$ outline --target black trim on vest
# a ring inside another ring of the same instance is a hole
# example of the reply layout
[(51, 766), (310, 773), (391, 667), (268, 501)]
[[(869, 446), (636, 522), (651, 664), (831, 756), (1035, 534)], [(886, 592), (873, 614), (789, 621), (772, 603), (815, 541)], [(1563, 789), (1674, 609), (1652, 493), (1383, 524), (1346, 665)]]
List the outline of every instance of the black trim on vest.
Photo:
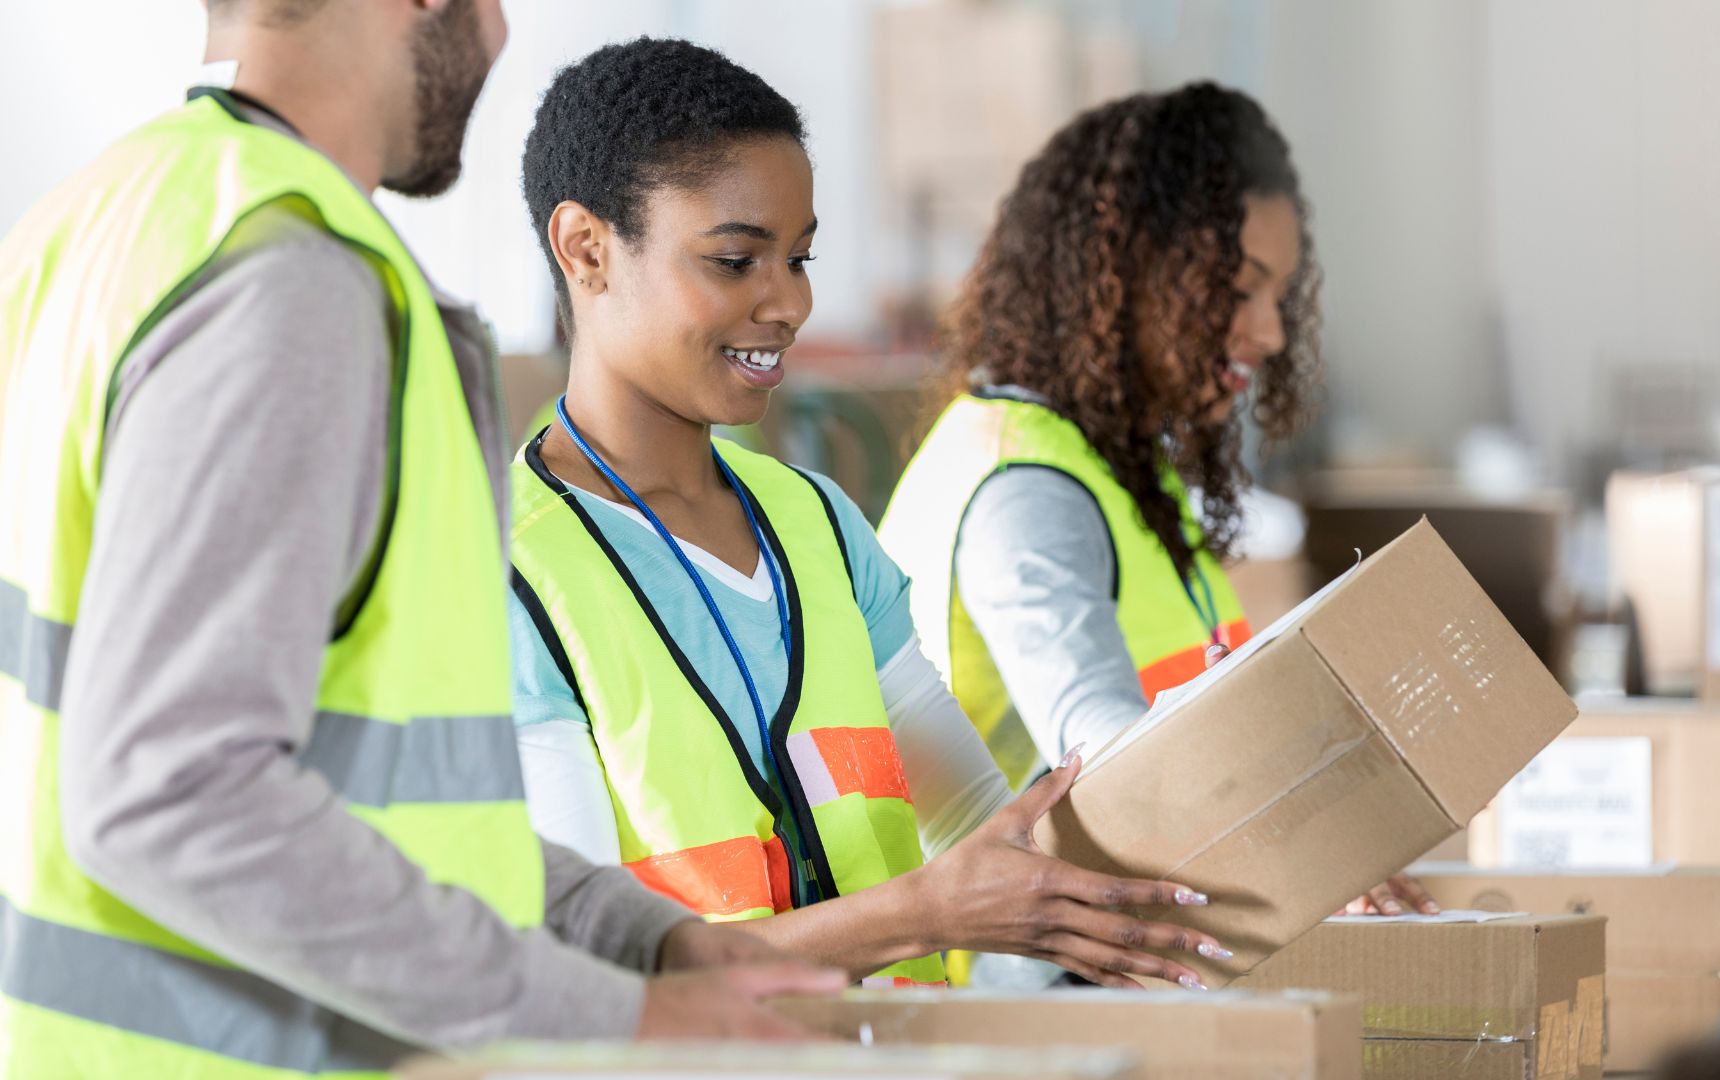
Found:
[[(1000, 465), (987, 475), (975, 489), (974, 496), (969, 499), (969, 508), (981, 487), (988, 481), (1004, 472), (1016, 470), (1042, 470), (1065, 476), (1088, 495), (1106, 528), (1106, 535), (1109, 542), (1112, 556), (1112, 576), (1110, 586), (1110, 596), (1113, 601), (1120, 599), (1120, 579), (1121, 563), (1117, 542), (1110, 523), (1097, 496), (1085, 482), (1067, 470), (1057, 466), (1036, 462), (1013, 462)], [(954, 580), (954, 556), (952, 552), (952, 583)], [(963, 523), (968, 509), (963, 508)], [(961, 525), (959, 523), (957, 533), (959, 539)]]
[(284, 127), (296, 137), (303, 138), (299, 130), (278, 111), (252, 96), (236, 89), (200, 85), (191, 88), (186, 95), (187, 102), (206, 97), (215, 100), (222, 108), (236, 119), (247, 123), (252, 122), (238, 109), (241, 105), (263, 113)]
[(838, 547), (857, 603), (859, 599), (850, 556), (844, 533), (832, 502), (823, 488), (807, 471), (785, 462), (788, 467), (803, 478), (818, 496), (830, 525)]
[[(330, 633), (329, 643), (338, 642), (350, 631), (371, 596), (391, 539), (397, 507), (402, 451), (403, 410), (410, 351), (411, 315), (409, 302), (401, 307), (395, 334), (395, 355), (392, 366), (384, 486), (372, 548), (361, 570), (339, 604)], [(171, 288), (140, 322), (115, 360), (109, 372), (102, 422), (104, 432), (111, 423), (113, 408), (117, 400), (119, 371), (137, 346), (191, 290), (201, 283), (206, 272), (223, 253), (226, 237), (200, 264)], [(256, 212), (296, 200), (302, 201), (328, 233), (360, 254), (380, 273), (397, 274), (390, 262), (377, 250), (330, 227), (314, 200), (301, 192), (288, 192), (246, 211), (229, 226), (228, 237)], [(237, 107), (234, 93), (211, 86), (194, 87), (187, 95), (188, 102), (207, 96), (237, 122), (248, 125), (252, 123)], [(268, 108), (247, 98), (247, 102), (274, 115)]]
[[(814, 869), (822, 886), (830, 872), (808, 811), (803, 821), (798, 809), (806, 800), (784, 750), (777, 756), (793, 806), (786, 806), (755, 766), (735, 724), (669, 632), (632, 572), (567, 486), (550, 471), (541, 456), (542, 434), (525, 448), (524, 459), (534, 474), (570, 508), (627, 586), (681, 672), (721, 728), (751, 791), (776, 821), (774, 831), (792, 857), (796, 854), (789, 838), (783, 834), (781, 819), (785, 811), (793, 816), (797, 829), (815, 855)], [(761, 508), (742, 484), (782, 570), (790, 613), (792, 652), (782, 705), (772, 723), (772, 750), (782, 749), (775, 735), (777, 720), (794, 715), (791, 707), (797, 707), (803, 673), (799, 600), (790, 567)]]
[(567, 683), (577, 704), (589, 717), (589, 711), (562, 641), (538, 595), (516, 566), (512, 566), (510, 576), (512, 590), (526, 611), (558, 670)]
[(791, 651), (788, 678), (781, 703), (770, 724), (770, 734), (773, 752), (793, 809), (795, 820), (818, 881), (821, 900), (840, 896), (809, 802), (785, 744), (803, 691), (805, 631), (797, 584), (784, 548), (762, 505), (744, 481), (737, 474), (734, 481), (753, 510), (761, 530), (781, 569), (790, 617)]

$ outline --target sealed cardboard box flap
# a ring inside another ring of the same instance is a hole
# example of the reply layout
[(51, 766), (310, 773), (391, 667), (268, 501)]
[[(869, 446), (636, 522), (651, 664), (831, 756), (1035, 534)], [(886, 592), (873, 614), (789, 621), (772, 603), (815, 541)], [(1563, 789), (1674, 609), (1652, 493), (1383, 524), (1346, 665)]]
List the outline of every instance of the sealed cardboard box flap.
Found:
[[(1306, 617), (1301, 630), (1457, 826), (1465, 825), (1518, 769), (1572, 721), (1577, 708), (1424, 518), (1359, 568), (1354, 582), (1330, 595)], [(1485, 721), (1503, 715), (1511, 718), (1509, 725)]]

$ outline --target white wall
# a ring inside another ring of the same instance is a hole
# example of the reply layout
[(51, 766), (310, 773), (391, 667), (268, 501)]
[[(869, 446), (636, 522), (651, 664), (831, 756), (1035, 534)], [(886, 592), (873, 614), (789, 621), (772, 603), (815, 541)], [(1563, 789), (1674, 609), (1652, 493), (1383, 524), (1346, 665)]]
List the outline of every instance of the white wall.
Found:
[(1720, 5), (1707, 0), (1659, 0), (1622, 4), (1601, 0), (1507, 0), (1487, 7), (1488, 127), (1487, 185), (1494, 195), (1490, 231), (1504, 344), (1513, 363), (1513, 407), (1523, 426), (1565, 468), (1621, 437), (1615, 373), (1657, 365), (1685, 369), (1705, 378), (1710, 410), (1720, 363), (1720, 53)]
[[(505, 350), (544, 348), (552, 333), (553, 293), (518, 191), (519, 157), (540, 93), (560, 66), (605, 43), (644, 34), (676, 34), (711, 44), (757, 71), (803, 109), (810, 129), (820, 219), (814, 328), (822, 334), (856, 334), (870, 325), (876, 269), (867, 259), (866, 224), (872, 216), (869, 0), (742, 0), (713, 3), (641, 0), (612, 4), (548, 0), (505, 0), (511, 37), (473, 117), (462, 180), (444, 197), (431, 201), (407, 200), (383, 193), (378, 200), (439, 285), (472, 299), (496, 322)], [(57, 0), (50, 4), (9, 4), (6, 33), (0, 35), (0, 142), (7, 150), (7, 167), (0, 170), (0, 232), (10, 227), (34, 200), (118, 135), (178, 103), (202, 56), (203, 8), (196, 0)]]
[(4, 166), (0, 168), (0, 232), (8, 231), (29, 205), (119, 134), (178, 104), (202, 56), (204, 17), (199, 0), (55, 0), (51, 3), (7, 3), (0, 40), (0, 147), (4, 147)]

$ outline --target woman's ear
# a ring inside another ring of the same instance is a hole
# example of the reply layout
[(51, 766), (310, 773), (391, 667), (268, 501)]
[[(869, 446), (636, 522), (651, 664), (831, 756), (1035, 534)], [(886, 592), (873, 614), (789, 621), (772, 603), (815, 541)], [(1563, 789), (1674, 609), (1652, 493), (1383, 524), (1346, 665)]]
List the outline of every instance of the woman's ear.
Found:
[(610, 251), (612, 233), (609, 225), (579, 203), (569, 200), (559, 204), (552, 213), (546, 228), (546, 234), (565, 281), (569, 297), (599, 294), (606, 289), (607, 257)]

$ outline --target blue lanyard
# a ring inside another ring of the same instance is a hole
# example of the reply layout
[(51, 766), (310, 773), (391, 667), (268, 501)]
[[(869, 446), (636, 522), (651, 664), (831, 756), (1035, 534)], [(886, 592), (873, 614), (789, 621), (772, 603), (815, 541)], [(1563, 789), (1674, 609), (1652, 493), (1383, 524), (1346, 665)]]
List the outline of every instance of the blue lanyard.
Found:
[(1188, 578), (1183, 578), (1182, 583), (1188, 596), (1203, 624), (1208, 630), (1212, 644), (1222, 644), (1217, 606), (1208, 580), (1198, 565), (1191, 564), (1191, 570), (1194, 577), (1199, 583), (1206, 602), (1204, 606), (1196, 596)]
[[(647, 520), (673, 553), (699, 593), (729, 650), (745, 685), (753, 709), (766, 759), (774, 776), (782, 777), (774, 752), (768, 721), (750, 669), (713, 597), (683, 549), (654, 513), (596, 452), (579, 433), (567, 414), (564, 394), (556, 401), (556, 414), (577, 447), (606, 480), (616, 487)], [(790, 618), (781, 576), (749, 502), (732, 471), (713, 445), (712, 455), (727, 482), (737, 495), (773, 584), (785, 653), (791, 650)]]

